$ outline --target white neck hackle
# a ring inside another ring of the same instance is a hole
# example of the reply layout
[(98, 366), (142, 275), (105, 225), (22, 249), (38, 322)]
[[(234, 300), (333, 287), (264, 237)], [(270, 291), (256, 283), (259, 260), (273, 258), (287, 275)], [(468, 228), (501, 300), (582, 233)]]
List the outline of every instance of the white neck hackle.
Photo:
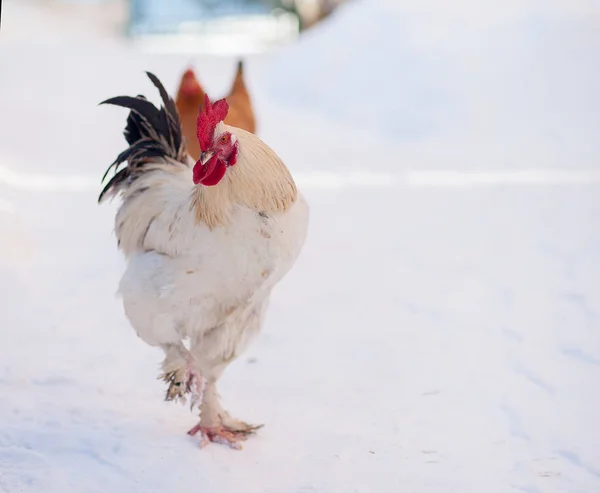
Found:
[(243, 206), (261, 212), (272, 213), (285, 211), (296, 201), (298, 193), (293, 179), (288, 169), (275, 152), (254, 135), (244, 130), (221, 124), (216, 128), (219, 134), (223, 131), (228, 131), (235, 135), (239, 144), (237, 164), (228, 168), (224, 177), (217, 185), (210, 187), (199, 185), (194, 189), (191, 206), (195, 211), (196, 222), (203, 222), (211, 229), (220, 226), (227, 226), (231, 221), (231, 215), (235, 206)]

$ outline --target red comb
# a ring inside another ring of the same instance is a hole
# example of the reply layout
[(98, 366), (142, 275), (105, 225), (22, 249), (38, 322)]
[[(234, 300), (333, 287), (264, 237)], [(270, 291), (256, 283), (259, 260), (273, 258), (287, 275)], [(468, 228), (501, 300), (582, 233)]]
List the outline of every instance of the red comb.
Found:
[(218, 100), (212, 105), (207, 94), (205, 94), (205, 103), (203, 108), (201, 108), (197, 120), (197, 135), (200, 146), (203, 151), (208, 149), (212, 146), (216, 125), (220, 122), (224, 120), (228, 113), (229, 107), (227, 101), (224, 99)]
[(191, 78), (195, 78), (195, 74), (193, 70), (191, 69), (187, 69), (184, 73), (182, 77), (182, 78), (186, 79)]

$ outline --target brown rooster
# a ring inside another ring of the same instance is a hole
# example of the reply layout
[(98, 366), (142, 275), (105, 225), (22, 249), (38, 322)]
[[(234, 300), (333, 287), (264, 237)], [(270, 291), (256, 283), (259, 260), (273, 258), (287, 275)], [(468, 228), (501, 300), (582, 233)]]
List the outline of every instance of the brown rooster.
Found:
[[(200, 109), (204, 102), (204, 98), (206, 93), (192, 69), (189, 69), (183, 74), (175, 101), (180, 117), (183, 135), (186, 139), (188, 152), (195, 160), (199, 159), (201, 150), (196, 137), (196, 120)], [(243, 75), (243, 61), (239, 60), (236, 75), (230, 92), (226, 99), (229, 105), (229, 112), (224, 123), (256, 134), (256, 126), (254, 113)]]

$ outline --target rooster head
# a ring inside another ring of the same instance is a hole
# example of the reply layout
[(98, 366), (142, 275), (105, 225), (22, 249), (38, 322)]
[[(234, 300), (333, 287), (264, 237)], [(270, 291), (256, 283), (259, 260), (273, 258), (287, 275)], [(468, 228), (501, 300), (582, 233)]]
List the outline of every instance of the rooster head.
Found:
[(217, 100), (213, 105), (205, 94), (205, 105), (201, 108), (197, 121), (197, 135), (202, 152), (200, 158), (196, 163), (193, 169), (193, 180), (196, 185), (213, 186), (218, 184), (225, 175), (227, 168), (236, 164), (239, 146), (236, 136), (228, 130), (223, 121), (227, 115), (229, 108), (226, 99)]
[(182, 98), (193, 101), (198, 101), (201, 103), (205, 94), (205, 92), (192, 69), (187, 69), (183, 75), (181, 79), (180, 85), (178, 93), (178, 98)]

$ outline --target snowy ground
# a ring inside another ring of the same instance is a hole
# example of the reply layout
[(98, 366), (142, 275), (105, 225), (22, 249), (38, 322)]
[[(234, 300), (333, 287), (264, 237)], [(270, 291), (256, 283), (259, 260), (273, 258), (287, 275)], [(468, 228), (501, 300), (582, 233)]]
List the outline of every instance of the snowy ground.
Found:
[[(372, 493), (597, 493), (600, 489), (600, 194), (600, 126), (599, 13), (590, 2), (510, 2), (485, 10), (480, 1), (399, 3), (359, 1), (286, 51), (249, 59), (248, 74), (259, 112), (260, 135), (288, 161), (313, 206), (310, 236), (298, 265), (276, 292), (264, 334), (225, 374), (222, 391), (227, 406), (238, 416), (267, 426), (239, 452), (214, 445), (202, 450), (184, 432), (195, 420), (186, 408), (162, 402), (162, 384), (155, 379), (161, 354), (140, 342), (126, 322), (114, 293), (123, 265), (112, 236), (113, 207), (98, 207), (95, 202), (103, 170), (121, 149), (125, 112), (95, 104), (116, 94), (154, 94), (142, 71), (153, 70), (172, 90), (189, 57), (137, 54), (117, 39), (85, 37), (81, 28), (61, 39), (62, 27), (28, 15), (15, 2), (3, 11), (0, 53), (0, 328), (0, 491), (15, 493)], [(205, 57), (192, 60), (215, 95), (230, 82), (234, 60)], [(381, 25), (361, 28), (359, 19), (378, 21)]]

